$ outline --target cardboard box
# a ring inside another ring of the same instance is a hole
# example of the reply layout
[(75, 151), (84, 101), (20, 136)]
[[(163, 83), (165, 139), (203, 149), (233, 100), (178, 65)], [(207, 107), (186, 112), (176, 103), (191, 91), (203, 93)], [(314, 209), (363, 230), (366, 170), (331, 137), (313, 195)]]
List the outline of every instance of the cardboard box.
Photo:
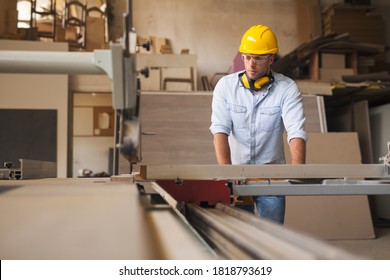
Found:
[(0, 7), (3, 8), (5, 9), (3, 10), (9, 10), (7, 9), (16, 10), (17, 8), (17, 1), (15, 0), (0, 0)]
[(43, 21), (37, 21), (36, 23), (36, 27), (37, 27), (39, 32), (52, 32), (53, 30), (53, 23), (51, 22), (46, 21), (42, 22)]
[(15, 8), (15, 10), (13, 10), (10, 9), (6, 11), (6, 33), (9, 34), (16, 35), (18, 31), (17, 27), (18, 17), (18, 12)]
[(345, 64), (346, 58), (345, 54), (340, 54), (326, 53), (322, 53), (321, 56), (321, 68), (346, 68), (346, 62)]
[(65, 28), (64, 28), (60, 25), (56, 25), (56, 28), (55, 41), (60, 42), (65, 42)]
[(152, 41), (153, 51), (155, 54), (162, 54), (162, 49), (163, 51), (164, 46), (169, 45), (169, 43), (167, 39), (165, 38), (161, 38), (153, 36), (151, 37)]
[(88, 51), (92, 51), (95, 49), (100, 49), (105, 48), (105, 19), (96, 17), (87, 17), (86, 22), (86, 50)]
[(297, 29), (298, 35), (298, 43), (301, 44), (308, 42), (317, 37), (322, 35), (321, 10), (319, 0), (297, 0), (296, 11), (298, 27)]
[(65, 36), (65, 41), (72, 41), (74, 42), (78, 40), (78, 34), (77, 27), (70, 26), (72, 27), (66, 27), (64, 28)]
[(354, 75), (355, 73), (353, 69), (351, 68), (320, 68), (319, 71), (319, 78), (321, 81), (334, 82), (341, 82), (342, 80), (342, 76), (345, 75)]
[(78, 41), (79, 37), (77, 29), (77, 27), (73, 26), (65, 27), (65, 28), (60, 25), (56, 25), (56, 41), (59, 42), (72, 42), (74, 43)]
[(5, 13), (6, 15), (6, 11), (1, 9), (0, 7), (0, 35), (1, 35), (5, 34), (6, 18)]
[[(9, 28), (7, 26), (12, 22), (12, 16), (15, 12), (16, 11), (17, 13), (17, 1), (15, 0), (0, 0), (0, 35), (4, 35), (8, 33), (9, 32), (7, 28)], [(17, 17), (16, 15), (15, 28), (17, 27)], [(12, 27), (10, 31), (15, 31)], [(15, 34), (17, 33), (17, 29), (16, 28), (16, 32), (11, 34)], [(11, 11), (9, 16), (8, 13), (9, 11)]]
[(351, 40), (367, 43), (378, 44), (384, 45), (385, 43), (384, 23), (382, 14), (371, 12), (371, 8), (368, 6), (335, 5), (330, 7), (323, 12), (323, 25), (324, 35), (332, 34), (334, 33), (339, 34), (348, 33)]
[(313, 80), (318, 80), (330, 82), (341, 81), (341, 75), (352, 75), (357, 74), (357, 52), (348, 50), (338, 49), (331, 49), (325, 50), (317, 51), (313, 53), (310, 61), (310, 78)]
[(15, 35), (16, 40), (28, 40), (29, 28), (18, 28), (18, 32), (16, 36)]

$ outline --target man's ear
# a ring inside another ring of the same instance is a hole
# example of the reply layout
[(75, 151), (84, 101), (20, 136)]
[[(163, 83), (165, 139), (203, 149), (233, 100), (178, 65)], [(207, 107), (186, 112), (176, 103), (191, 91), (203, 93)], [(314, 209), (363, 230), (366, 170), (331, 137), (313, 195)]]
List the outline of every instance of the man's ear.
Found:
[(269, 65), (273, 64), (275, 60), (275, 55), (271, 55), (269, 59)]

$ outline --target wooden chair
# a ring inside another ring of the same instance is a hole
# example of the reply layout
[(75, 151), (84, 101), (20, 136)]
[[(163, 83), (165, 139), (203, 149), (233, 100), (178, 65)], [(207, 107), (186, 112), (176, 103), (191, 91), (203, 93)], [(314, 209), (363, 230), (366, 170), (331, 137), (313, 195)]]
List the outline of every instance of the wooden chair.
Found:
[(64, 0), (63, 17), (63, 26), (67, 32), (74, 29), (75, 34), (75, 38), (68, 38), (67, 40), (69, 43), (70, 48), (77, 49), (85, 49), (86, 23), (86, 18), (87, 6), (79, 1), (70, 0), (72, 1)]
[(167, 84), (170, 83), (186, 83), (190, 84), (191, 88), (191, 92), (195, 90), (195, 84), (193, 72), (194, 71), (192, 67), (190, 69), (190, 77), (186, 78), (176, 77), (165, 77), (163, 80), (163, 90), (167, 90)]
[(50, 38), (55, 42), (56, 34), (56, 22), (57, 18), (56, 7), (56, 0), (50, 0), (49, 6), (45, 8), (41, 7), (37, 7), (39, 0), (31, 0), (30, 21), (30, 28), (36, 28), (37, 32), (37, 38)]
[(101, 10), (98, 6), (88, 7), (86, 13), (86, 39), (85, 46), (87, 51), (91, 51), (96, 48), (102, 48), (108, 41), (108, 34), (107, 17), (106, 10)]
[(86, 12), (87, 16), (91, 16), (96, 17), (106, 18), (106, 12), (101, 10), (99, 7), (95, 6), (91, 7), (89, 7)]

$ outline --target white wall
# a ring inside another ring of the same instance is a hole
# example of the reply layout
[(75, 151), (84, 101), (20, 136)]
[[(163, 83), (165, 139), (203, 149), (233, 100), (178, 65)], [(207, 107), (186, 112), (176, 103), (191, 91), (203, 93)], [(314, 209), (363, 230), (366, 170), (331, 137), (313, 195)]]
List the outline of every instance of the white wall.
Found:
[(103, 172), (109, 173), (109, 148), (113, 148), (115, 143), (113, 137), (73, 137), (73, 172), (72, 177), (76, 177), (80, 176), (79, 171), (83, 169), (89, 169), (95, 174)]
[[(68, 131), (68, 75), (28, 74), (0, 74), (1, 96), (0, 108), (15, 109), (57, 109), (57, 176), (64, 178), (67, 176), (67, 157), (68, 147), (67, 143)], [(64, 43), (48, 43), (25, 41), (0, 40), (0, 50), (20, 50), (68, 51), (68, 45)]]
[(112, 98), (111, 94), (105, 93), (79, 93), (75, 92), (73, 95), (73, 148), (73, 160), (72, 177), (76, 177), (80, 175), (78, 170), (89, 169), (95, 174), (103, 172), (109, 173), (109, 149), (114, 148), (115, 144), (114, 136), (96, 136), (93, 132), (94, 127), (93, 118), (93, 111), (94, 107), (99, 107), (112, 106)]

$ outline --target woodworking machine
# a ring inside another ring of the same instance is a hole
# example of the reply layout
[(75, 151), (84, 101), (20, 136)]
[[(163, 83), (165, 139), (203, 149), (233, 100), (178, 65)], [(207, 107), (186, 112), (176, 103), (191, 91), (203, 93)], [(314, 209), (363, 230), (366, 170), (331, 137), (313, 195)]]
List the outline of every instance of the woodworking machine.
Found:
[[(286, 165), (159, 165), (140, 166), (141, 178), (154, 180), (168, 190), (181, 201), (191, 201), (198, 204), (213, 205), (219, 201), (227, 202), (231, 196), (286, 195), (292, 196), (317, 195), (381, 195), (390, 194), (390, 142), (387, 142), (388, 153), (380, 159), (383, 163), (377, 164), (322, 164)], [(210, 184), (215, 189), (216, 193), (210, 191)]]
[[(123, 36), (118, 43), (111, 42), (109, 50), (96, 50), (93, 52), (58, 52), (36, 51), (0, 51), (0, 72), (11, 73), (31, 73), (54, 74), (107, 74), (112, 83), (112, 103), (117, 113), (118, 120), (116, 129), (117, 131), (116, 147), (125, 158), (130, 162), (138, 162), (140, 159), (140, 130), (141, 132), (139, 117), (139, 89), (137, 79), (137, 74), (142, 74), (148, 77), (148, 69), (136, 71), (136, 63), (137, 37), (132, 24), (132, 15), (131, 13), (132, 1), (128, 0), (128, 11), (124, 16), (124, 29)], [(149, 48), (149, 44), (145, 44), (141, 47)]]

